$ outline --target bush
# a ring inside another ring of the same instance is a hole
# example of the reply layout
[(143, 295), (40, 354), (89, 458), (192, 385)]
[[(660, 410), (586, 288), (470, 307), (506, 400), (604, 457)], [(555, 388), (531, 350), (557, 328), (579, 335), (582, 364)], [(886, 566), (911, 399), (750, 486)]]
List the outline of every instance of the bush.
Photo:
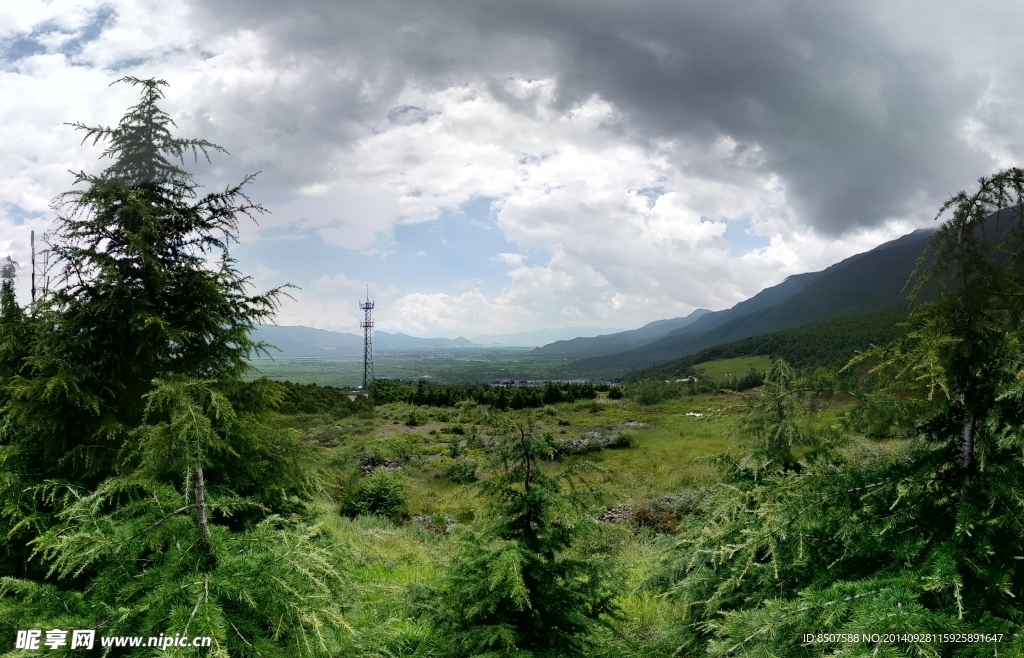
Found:
[(630, 520), (637, 528), (645, 528), (661, 534), (674, 534), (679, 527), (679, 520), (673, 512), (650, 500), (643, 500), (632, 507), (630, 514)]
[(410, 427), (413, 427), (421, 425), (421, 421), (417, 415), (415, 411), (410, 412), (406, 419), (405, 424)]
[(686, 390), (682, 382), (664, 382), (659, 380), (647, 379), (631, 385), (626, 393), (631, 398), (644, 405), (654, 404), (669, 399), (681, 397)]
[(460, 460), (456, 459), (445, 469), (445, 477), (454, 483), (459, 484), (465, 484), (474, 482), (478, 479), (476, 474), (477, 466), (475, 461), (464, 459)]
[(371, 444), (362, 447), (356, 454), (356, 458), (361, 466), (368, 466), (372, 468), (383, 466), (385, 459), (384, 455), (379, 445)]
[(386, 455), (403, 462), (408, 462), (418, 451), (423, 442), (422, 436), (412, 433), (399, 433), (391, 436), (387, 439), (385, 446)]
[(609, 448), (620, 449), (632, 447), (636, 439), (636, 432), (628, 430), (618, 434), (608, 446)]
[(611, 387), (608, 393), (608, 398), (614, 400), (618, 400), (624, 398), (624, 393), (621, 386), (615, 386)]
[(342, 513), (351, 517), (367, 515), (377, 515), (398, 522), (406, 515), (406, 487), (403, 475), (398, 472), (390, 472), (383, 468), (376, 468), (371, 474), (360, 480), (356, 489), (342, 507)]

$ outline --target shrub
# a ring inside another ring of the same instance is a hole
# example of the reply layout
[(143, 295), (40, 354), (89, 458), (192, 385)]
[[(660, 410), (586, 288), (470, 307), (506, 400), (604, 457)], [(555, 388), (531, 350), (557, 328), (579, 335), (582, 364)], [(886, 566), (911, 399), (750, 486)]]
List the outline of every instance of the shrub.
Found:
[(665, 399), (665, 386), (660, 382), (652, 380), (645, 380), (636, 386), (636, 391), (634, 397), (639, 404), (654, 404)]
[(618, 400), (624, 397), (624, 393), (621, 386), (615, 386), (611, 387), (608, 393), (608, 398), (614, 400)]
[(387, 439), (385, 450), (386, 454), (402, 462), (408, 462), (418, 451), (423, 442), (422, 436), (412, 433), (399, 433), (393, 435)]
[(445, 469), (445, 477), (454, 483), (461, 484), (465, 484), (474, 482), (478, 479), (476, 474), (477, 466), (475, 461), (466, 459), (456, 459)]
[(628, 430), (618, 434), (608, 446), (609, 448), (622, 449), (631, 447), (634, 443), (637, 435), (634, 431)]
[(356, 454), (356, 458), (361, 466), (368, 466), (372, 468), (380, 467), (384, 464), (385, 458), (380, 446), (376, 444), (370, 444), (362, 447)]
[(347, 516), (377, 515), (398, 522), (406, 515), (406, 485), (401, 473), (388, 471), (384, 468), (376, 468), (371, 474), (360, 480), (355, 490), (343, 506), (342, 511)]
[(679, 520), (673, 512), (656, 503), (649, 500), (642, 500), (631, 508), (630, 515), (630, 521), (639, 528), (646, 528), (662, 534), (674, 534), (679, 527)]
[(405, 423), (408, 427), (413, 427), (421, 425), (421, 421), (414, 410), (408, 414)]

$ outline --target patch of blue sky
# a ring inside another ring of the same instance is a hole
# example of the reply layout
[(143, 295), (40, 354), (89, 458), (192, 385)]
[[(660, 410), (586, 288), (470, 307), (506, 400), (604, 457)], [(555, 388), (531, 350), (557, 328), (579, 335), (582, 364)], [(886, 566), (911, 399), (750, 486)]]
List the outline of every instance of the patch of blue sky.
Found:
[(85, 45), (99, 39), (104, 29), (112, 25), (116, 17), (115, 9), (108, 7), (100, 7), (92, 14), (88, 23), (78, 30), (74, 37), (63, 44), (60, 49), (63, 54), (72, 55), (79, 53)]
[(490, 199), (474, 199), (455, 211), (444, 212), (437, 219), (413, 224), (397, 224), (386, 234), (381, 234), (369, 249), (354, 250), (325, 242), (318, 233), (322, 227), (298, 230), (285, 228), (263, 233), (263, 240), (237, 246), (232, 250), (244, 269), (260, 265), (291, 274), (291, 282), (305, 289), (321, 277), (342, 273), (350, 279), (371, 281), (381, 288), (396, 287), (402, 294), (447, 292), (455, 295), (476, 287), (487, 296), (497, 295), (508, 282), (509, 266), (494, 258), (500, 253), (522, 253), (517, 245), (507, 240), (495, 223)]
[(26, 210), (17, 204), (9, 203), (3, 203), (1, 212), (13, 221), (14, 224), (18, 226), (23, 225), (27, 222), (37, 220), (43, 217), (45, 213)]
[(2, 59), (13, 62), (39, 54), (47, 53), (49, 48), (39, 39), (44, 35), (62, 31), (72, 37), (62, 43), (56, 51), (69, 56), (80, 53), (85, 45), (99, 39), (105, 29), (112, 25), (117, 15), (113, 8), (104, 6), (99, 8), (90, 15), (88, 22), (73, 32), (66, 32), (53, 22), (45, 22), (35, 27), (32, 31), (7, 40), (0, 47)]
[(113, 71), (120, 71), (126, 69), (137, 67), (149, 61), (147, 58), (141, 57), (136, 57), (134, 58), (127, 58), (122, 60), (118, 60), (106, 67)]
[(13, 62), (47, 52), (47, 48), (35, 38), (29, 35), (21, 35), (13, 39), (8, 40), (3, 46), (3, 59), (9, 61)]
[(771, 241), (769, 237), (755, 234), (752, 230), (752, 225), (749, 219), (726, 220), (726, 229), (722, 237), (729, 245), (729, 257), (738, 258), (749, 252), (767, 247)]
[(659, 198), (665, 194), (665, 189), (660, 186), (655, 186), (653, 187), (649, 187), (636, 190), (636, 192), (639, 196), (646, 197), (648, 208), (653, 208)]

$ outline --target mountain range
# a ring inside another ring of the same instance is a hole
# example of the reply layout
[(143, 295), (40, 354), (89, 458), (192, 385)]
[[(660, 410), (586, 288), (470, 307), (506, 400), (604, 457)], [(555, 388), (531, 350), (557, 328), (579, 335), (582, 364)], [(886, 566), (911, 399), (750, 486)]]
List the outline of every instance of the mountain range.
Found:
[(515, 333), (501, 334), (487, 334), (470, 337), (470, 341), (481, 346), (528, 347), (535, 347), (542, 346), (559, 341), (564, 341), (579, 337), (591, 337), (608, 334), (616, 330), (608, 329), (576, 327), (554, 328)]
[[(698, 309), (686, 316), (652, 322), (637, 329), (600, 335), (541, 342), (582, 330), (560, 329), (467, 338), (419, 338), (400, 333), (373, 332), (374, 351), (454, 349), (489, 345), (528, 346), (539, 345), (530, 354), (568, 360), (581, 372), (624, 372), (663, 363), (719, 345), (812, 324), (907, 307), (906, 283), (934, 230), (921, 229), (863, 253), (853, 256), (820, 271), (794, 275), (721, 312)], [(363, 336), (299, 326), (259, 325), (254, 331), (253, 338), (275, 346), (281, 351), (272, 354), (282, 357), (362, 357)]]
[[(605, 352), (599, 338), (581, 339), (575, 343), (577, 354), (574, 366), (590, 371), (596, 368), (629, 370), (643, 368), (698, 352), (706, 348), (781, 330), (886, 310), (905, 308), (908, 304), (906, 284), (934, 231), (920, 229), (907, 235), (846, 259), (821, 271), (795, 275), (726, 310), (704, 314), (695, 320), (664, 335), (624, 351)], [(534, 351), (540, 354), (552, 346), (545, 346)]]
[[(253, 330), (252, 338), (274, 346), (278, 350), (269, 350), (273, 357), (295, 358), (330, 358), (363, 357), (363, 336), (302, 326), (260, 325)], [(473, 343), (462, 337), (454, 339), (440, 338), (419, 338), (400, 333), (390, 333), (376, 330), (373, 335), (373, 347), (375, 351), (447, 349), (474, 346)]]

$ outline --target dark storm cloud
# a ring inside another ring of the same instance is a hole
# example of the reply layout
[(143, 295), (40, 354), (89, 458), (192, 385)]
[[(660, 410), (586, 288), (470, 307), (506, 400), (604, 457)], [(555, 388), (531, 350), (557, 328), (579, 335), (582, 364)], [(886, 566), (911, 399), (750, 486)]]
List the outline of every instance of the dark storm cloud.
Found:
[[(567, 106), (597, 93), (623, 111), (634, 138), (711, 145), (724, 136), (734, 141), (745, 166), (777, 174), (800, 218), (826, 234), (839, 234), (854, 227), (873, 226), (893, 217), (919, 218), (928, 214), (938, 200), (994, 168), (992, 157), (971, 147), (963, 138), (966, 123), (990, 81), (988, 75), (957, 64), (953, 50), (909, 47), (902, 35), (928, 28), (916, 24), (911, 10), (901, 18), (882, 18), (886, 5), (863, 3), (644, 0), (630, 3), (593, 0), (387, 1), (374, 2), (213, 0), (198, 9), (210, 24), (249, 28), (266, 37), (282, 58), (300, 55), (318, 63), (309, 74), (318, 77), (306, 117), (326, 127), (340, 115), (358, 122), (383, 113), (394, 94), (409, 82), (435, 87), (516, 77), (552, 77), (557, 80), (561, 103)], [(693, 159), (681, 165), (685, 171), (713, 176), (722, 163)], [(334, 81), (342, 70), (358, 70), (357, 78)], [(510, 107), (523, 101), (507, 97)]]

